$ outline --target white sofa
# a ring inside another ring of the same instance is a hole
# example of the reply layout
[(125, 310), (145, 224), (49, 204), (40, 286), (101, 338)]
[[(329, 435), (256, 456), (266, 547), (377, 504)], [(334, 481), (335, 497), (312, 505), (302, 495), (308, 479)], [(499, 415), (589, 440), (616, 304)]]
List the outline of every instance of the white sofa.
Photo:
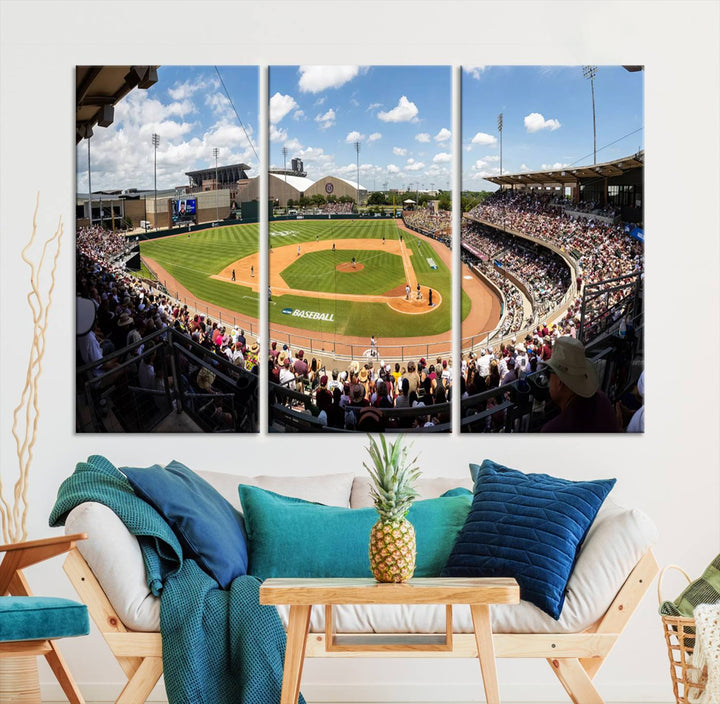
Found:
[[(650, 550), (657, 537), (655, 525), (639, 510), (623, 508), (606, 499), (584, 542), (569, 584), (562, 614), (558, 622), (527, 601), (512, 606), (498, 605), (492, 607), (492, 624), (498, 657), (559, 657), (556, 674), (572, 696), (586, 691), (593, 696), (582, 701), (602, 702), (591, 681), (658, 569)], [(117, 657), (115, 632), (159, 634), (159, 599), (152, 595), (147, 586), (139, 542), (109, 508), (95, 503), (83, 503), (68, 515), (65, 528), (68, 534), (87, 533), (89, 539), (77, 545), (83, 559), (71, 554), (65, 567)], [(237, 489), (239, 483), (256, 486), (282, 494), (335, 506), (357, 508), (372, 506), (367, 477), (344, 474), (297, 477), (246, 477), (210, 472), (198, 473), (241, 512)], [(446, 627), (444, 606), (371, 606), (337, 606), (335, 616), (338, 633), (443, 633)], [(432, 498), (460, 485), (472, 489), (471, 479), (441, 478), (422, 478), (419, 483), (420, 498)], [(454, 606), (453, 631), (458, 634), (474, 633), (469, 607)], [(324, 633), (324, 607), (318, 606), (312, 610), (310, 634)], [(94, 575), (109, 603), (90, 603), (96, 598), (87, 590)], [(531, 642), (525, 639), (519, 652), (520, 637), (556, 634), (554, 638)], [(570, 641), (572, 634), (595, 633), (595, 640)], [(316, 637), (307, 656), (324, 655)], [(469, 639), (457, 655), (472, 656), (472, 643)], [(277, 608), (287, 628), (288, 607)], [(121, 650), (127, 656), (129, 647), (126, 643)], [(584, 675), (576, 671), (581, 664)], [(82, 573), (88, 567), (92, 574)]]

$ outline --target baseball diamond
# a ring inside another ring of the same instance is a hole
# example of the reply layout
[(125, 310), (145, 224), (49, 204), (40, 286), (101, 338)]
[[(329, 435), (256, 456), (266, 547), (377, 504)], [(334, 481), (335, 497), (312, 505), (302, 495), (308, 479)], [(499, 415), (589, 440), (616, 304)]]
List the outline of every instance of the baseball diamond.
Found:
[[(451, 252), (444, 244), (410, 231), (394, 220), (277, 220), (270, 223), (269, 262), (269, 317), (272, 337), (276, 332), (312, 331), (319, 340), (345, 338), (355, 343), (374, 335), (407, 343), (450, 340), (451, 322)], [(257, 225), (233, 225), (142, 242), (141, 254), (171, 290), (185, 291), (196, 300), (199, 309), (217, 307), (223, 319), (229, 318), (228, 312), (257, 319), (261, 266)], [(462, 293), (462, 319), (477, 318), (478, 330), (494, 326), (500, 316), (496, 296), (479, 281), (475, 291)], [(432, 306), (428, 296), (432, 289)]]

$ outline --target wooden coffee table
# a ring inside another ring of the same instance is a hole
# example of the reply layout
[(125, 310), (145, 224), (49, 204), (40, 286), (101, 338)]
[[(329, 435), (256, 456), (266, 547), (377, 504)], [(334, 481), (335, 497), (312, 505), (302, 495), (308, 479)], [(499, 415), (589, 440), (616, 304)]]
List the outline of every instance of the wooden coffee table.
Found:
[[(297, 704), (312, 606), (322, 604), (326, 606), (325, 648), (328, 652), (359, 653), (374, 652), (376, 657), (392, 657), (399, 653), (415, 652), (422, 656), (423, 651), (453, 651), (452, 604), (470, 605), (478, 654), (487, 704), (500, 704), (489, 605), (494, 604), (514, 604), (519, 602), (519, 586), (513, 578), (417, 578), (403, 584), (383, 584), (371, 579), (267, 579), (260, 588), (260, 603), (266, 605), (290, 605), (290, 611), (282, 688), (281, 704)], [(343, 604), (396, 604), (401, 605), (446, 604), (446, 632), (442, 634), (400, 634), (391, 636), (371, 634), (340, 635), (334, 631), (333, 606)]]

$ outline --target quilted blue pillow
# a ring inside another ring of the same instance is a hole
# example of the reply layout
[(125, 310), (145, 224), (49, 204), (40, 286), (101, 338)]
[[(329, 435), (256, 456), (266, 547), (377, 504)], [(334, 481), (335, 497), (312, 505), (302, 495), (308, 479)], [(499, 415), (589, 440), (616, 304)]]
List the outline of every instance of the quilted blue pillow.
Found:
[(145, 468), (121, 468), (138, 496), (153, 506), (165, 519), (178, 537), (186, 557), (193, 559), (224, 589), (228, 588), (234, 578), (247, 573), (248, 557), (247, 544), (243, 519), (238, 511), (208, 483), (180, 462), (173, 461), (164, 467), (157, 465)]
[(564, 604), (565, 592), (579, 549), (603, 502), (615, 483), (615, 479), (575, 482), (542, 474), (527, 474), (484, 460), (481, 466), (471, 465), (471, 471), (477, 471), (472, 507), (442, 573), (446, 577), (513, 577), (519, 582), (521, 599), (531, 602), (554, 618), (559, 619)]

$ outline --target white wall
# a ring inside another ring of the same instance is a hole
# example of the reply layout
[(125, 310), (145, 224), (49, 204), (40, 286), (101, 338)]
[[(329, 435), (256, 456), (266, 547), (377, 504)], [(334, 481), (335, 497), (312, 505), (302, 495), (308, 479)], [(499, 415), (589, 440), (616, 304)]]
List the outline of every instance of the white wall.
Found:
[[(646, 64), (647, 397), (646, 434), (642, 437), (422, 437), (417, 440), (425, 473), (466, 475), (468, 461), (487, 457), (526, 470), (541, 470), (573, 478), (618, 477), (615, 499), (644, 509), (660, 526), (659, 563), (678, 562), (696, 575), (720, 549), (718, 419), (718, 79), (718, 5), (714, 3), (426, 3), (335, 3), (306, 0), (302, 3), (215, 3), (217, 12), (201, 11), (204, 18), (232, 16), (233, 22), (187, 22), (195, 6), (188, 3), (2, 3), (0, 191), (1, 366), (0, 457), (3, 481), (15, 476), (16, 457), (10, 429), (27, 362), (31, 319), (23, 299), (29, 280), (19, 255), (29, 233), (36, 191), (41, 191), (40, 233), (50, 233), (61, 214), (66, 228), (41, 386), (41, 417), (30, 486), (32, 538), (50, 534), (46, 519), (59, 484), (87, 454), (102, 453), (118, 464), (164, 462), (175, 457), (192, 466), (238, 473), (325, 473), (358, 470), (363, 438), (275, 437), (78, 436), (74, 434), (73, 245), (74, 189), (74, 65), (79, 64), (186, 64), (195, 54), (220, 65), (236, 63), (635, 64)], [(303, 689), (317, 700), (378, 701), (460, 701), (479, 696), (479, 671), (474, 662), (386, 662), (309, 662)], [(597, 680), (609, 701), (671, 701), (666, 658), (654, 597), (649, 595)], [(102, 683), (120, 683), (122, 676), (97, 634), (65, 645), (72, 668), (89, 695), (103, 692)], [(540, 663), (501, 662), (500, 675), (507, 701), (547, 701), (563, 697), (548, 668)], [(29, 573), (36, 592), (72, 595), (58, 561)], [(42, 670), (43, 682), (53, 682), (48, 670)]]

